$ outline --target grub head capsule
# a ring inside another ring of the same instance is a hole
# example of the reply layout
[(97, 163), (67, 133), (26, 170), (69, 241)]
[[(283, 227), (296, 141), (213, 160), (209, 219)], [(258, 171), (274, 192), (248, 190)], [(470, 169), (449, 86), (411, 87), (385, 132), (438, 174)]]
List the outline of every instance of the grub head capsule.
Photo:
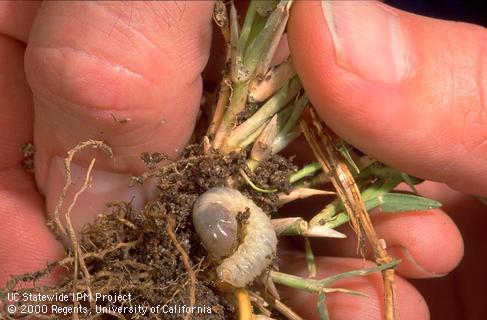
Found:
[[(234, 214), (219, 201), (214, 201), (211, 196), (204, 196), (208, 194), (203, 194), (196, 202), (193, 208), (193, 223), (196, 231), (206, 249), (212, 254), (217, 257), (224, 257), (230, 255), (237, 245), (237, 235), (238, 225)], [(215, 192), (217, 188), (211, 190)]]

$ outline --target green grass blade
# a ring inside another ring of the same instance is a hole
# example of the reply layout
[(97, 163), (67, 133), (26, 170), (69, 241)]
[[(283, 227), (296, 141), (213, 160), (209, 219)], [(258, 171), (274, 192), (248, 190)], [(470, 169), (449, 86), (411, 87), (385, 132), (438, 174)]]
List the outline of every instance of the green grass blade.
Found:
[(241, 124), (231, 132), (227, 140), (227, 144), (230, 148), (240, 145), (238, 144), (251, 134), (263, 124), (286, 106), (295, 96), (301, 88), (301, 84), (297, 76), (289, 82), (289, 84), (280, 89), (276, 95), (271, 98), (251, 117)]
[(291, 175), (289, 182), (292, 184), (306, 177), (312, 176), (313, 175), (317, 172), (322, 170), (321, 166), (319, 162), (314, 162), (304, 166), (303, 168)]
[(318, 281), (319, 284), (324, 287), (329, 285), (339, 280), (346, 278), (358, 276), (365, 276), (373, 273), (380, 272), (384, 270), (393, 268), (399, 264), (401, 260), (394, 260), (389, 263), (374, 267), (370, 268), (353, 270), (334, 275)]
[(366, 207), (369, 211), (369, 208), (377, 207), (383, 212), (389, 212), (393, 213), (395, 212), (414, 211), (429, 210), (441, 207), (441, 203), (435, 200), (430, 199), (415, 195), (399, 193), (388, 193), (366, 202)]
[(326, 298), (324, 293), (319, 293), (318, 296), (318, 302), (317, 304), (318, 312), (320, 319), (321, 320), (330, 320), (328, 310), (326, 304)]
[(360, 170), (353, 159), (349, 152), (349, 147), (344, 141), (340, 139), (338, 143), (337, 143), (335, 147), (344, 159), (351, 171), (357, 173), (355, 174), (360, 174)]
[[(409, 211), (416, 211), (429, 210), (441, 207), (442, 204), (438, 201), (415, 195), (399, 193), (386, 193), (375, 198), (364, 201), (365, 208), (369, 211), (370, 210), (378, 207), (381, 212), (390, 213), (395, 213)], [(349, 218), (347, 214), (343, 212), (341, 212), (326, 220), (325, 226), (329, 228), (335, 228), (348, 222)]]
[(312, 249), (311, 244), (308, 237), (305, 237), (305, 252), (307, 263), (309, 275), (310, 279), (316, 277), (316, 267), (315, 258)]

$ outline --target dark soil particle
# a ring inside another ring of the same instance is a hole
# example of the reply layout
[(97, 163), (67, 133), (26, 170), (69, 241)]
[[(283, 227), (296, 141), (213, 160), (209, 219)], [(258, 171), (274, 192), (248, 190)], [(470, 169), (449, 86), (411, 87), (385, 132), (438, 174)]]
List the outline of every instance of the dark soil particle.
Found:
[(247, 223), (248, 219), (250, 216), (250, 212), (249, 208), (246, 208), (245, 211), (241, 212), (238, 213), (236, 218), (237, 222), (241, 225), (245, 225)]
[(238, 125), (242, 123), (248, 119), (258, 110), (259, 104), (255, 103), (248, 103), (245, 109), (239, 113), (237, 114), (236, 119), (235, 125)]
[[(160, 154), (143, 154), (143, 159), (149, 165), (150, 171), (133, 179), (133, 183), (145, 183), (151, 179), (157, 187), (157, 196), (155, 200), (146, 204), (144, 210), (137, 210), (129, 203), (119, 202), (108, 205), (106, 212), (98, 217), (96, 221), (84, 229), (79, 239), (81, 251), (90, 277), (89, 282), (80, 271), (75, 289), (72, 263), (60, 262), (70, 270), (65, 273), (66, 277), (57, 287), (51, 288), (42, 287), (21, 289), (30, 292), (57, 293), (87, 292), (109, 294), (131, 294), (132, 300), (113, 304), (117, 306), (127, 306), (190, 305), (190, 277), (180, 254), (166, 231), (168, 216), (175, 220), (175, 237), (189, 257), (191, 266), (197, 277), (195, 286), (196, 306), (210, 308), (212, 313), (192, 313), (192, 319), (229, 319), (234, 311), (233, 306), (224, 300), (215, 285), (215, 262), (208, 257), (199, 239), (193, 229), (191, 215), (193, 204), (201, 194), (213, 187), (233, 186), (254, 200), (257, 205), (270, 214), (277, 212), (277, 196), (273, 193), (258, 193), (240, 179), (240, 169), (245, 170), (253, 182), (261, 188), (276, 188), (282, 191), (289, 191), (289, 177), (296, 169), (289, 159), (278, 156), (264, 162), (253, 172), (249, 172), (246, 162), (247, 152), (233, 153), (223, 156), (217, 153), (203, 155), (201, 145), (190, 145), (185, 150), (181, 159), (159, 168), (155, 168), (156, 163), (167, 158)], [(118, 315), (98, 314), (98, 319), (182, 319), (186, 315), (181, 313), (163, 314), (142, 314), (127, 313)], [(243, 211), (237, 218), (242, 225), (248, 218), (248, 212)], [(23, 280), (16, 279), (7, 290), (11, 290)], [(86, 314), (79, 314), (79, 319), (92, 318)], [(57, 313), (51, 319), (63, 319)], [(73, 260), (73, 251), (67, 259)], [(32, 276), (37, 280), (42, 274)], [(63, 318), (72, 318), (70, 313)], [(6, 314), (6, 318), (15, 318)]]
[(33, 144), (34, 143), (28, 142), (23, 145), (21, 149), (22, 154), (23, 158), (22, 165), (24, 169), (28, 172), (34, 172), (34, 160), (35, 148)]

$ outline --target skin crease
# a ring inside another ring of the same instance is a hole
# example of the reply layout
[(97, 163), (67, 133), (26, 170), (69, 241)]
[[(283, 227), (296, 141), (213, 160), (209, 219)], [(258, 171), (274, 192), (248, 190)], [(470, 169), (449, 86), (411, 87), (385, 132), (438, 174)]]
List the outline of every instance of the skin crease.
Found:
[[(0, 235), (0, 284), (4, 284), (11, 274), (27, 272), (44, 267), (46, 262), (61, 258), (64, 250), (45, 226), (45, 198), (57, 197), (59, 189), (48, 187), (49, 169), (55, 156), (61, 157), (75, 144), (89, 137), (102, 138), (115, 147), (116, 163), (99, 158), (96, 168), (105, 173), (123, 174), (143, 170), (138, 158), (140, 151), (166, 151), (175, 156), (187, 141), (196, 119), (201, 91), (201, 73), (208, 58), (211, 33), (211, 3), (198, 2), (184, 4), (168, 2), (156, 5), (142, 2), (78, 4), (57, 2), (46, 4), (38, 11), (39, 2), (0, 2), (0, 125), (5, 133), (0, 138), (0, 215), (3, 231)], [(478, 43), (485, 43), (485, 30), (464, 24), (451, 24), (398, 12), (410, 37), (418, 36), (417, 46), (421, 47), (427, 62), (421, 68), (430, 72), (408, 79), (407, 88), (376, 87), (355, 79), (334, 63), (334, 52), (325, 26), (319, 15), (318, 2), (298, 2), (290, 15), (289, 42), (298, 70), (311, 99), (325, 121), (335, 124), (334, 130), (368, 152), (405, 170), (417, 170), (422, 176), (447, 182), (464, 191), (485, 190), (481, 178), (486, 172), (475, 172), (481, 158), (461, 156), (465, 161), (455, 161), (448, 142), (458, 132), (447, 129), (455, 117), (454, 113), (443, 122), (436, 117), (424, 117), (419, 124), (423, 135), (419, 142), (403, 136), (404, 117), (388, 118), (394, 125), (369, 132), (361, 123), (366, 115), (356, 112), (365, 95), (376, 96), (376, 101), (388, 101), (390, 108), (396, 106), (395, 100), (416, 102), (418, 94), (424, 94), (432, 109), (442, 102), (427, 96), (428, 83), (443, 76), (443, 64), (454, 65), (455, 55), (479, 55)], [(485, 223), (485, 215), (476, 214), (485, 209), (471, 199), (440, 184), (421, 185), (422, 194), (444, 201), (443, 209), (452, 219), (440, 211), (373, 217), (380, 222), (380, 235), (408, 248), (411, 256), (429, 272), (446, 273), (456, 266), (463, 253), (462, 240), (453, 222), (462, 230), (466, 245), (464, 262), (446, 278), (417, 282), (432, 309), (433, 319), (483, 319), (487, 315), (478, 291), (487, 281), (480, 262), (485, 260), (485, 234), (481, 228)], [(369, 292), (371, 299), (350, 298), (341, 294), (329, 294), (331, 318), (352, 318), (346, 310), (359, 310), (366, 319), (379, 319), (381, 303), (377, 276), (362, 279), (353, 279), (341, 284)], [(423, 298), (407, 281), (397, 277), (398, 311), (402, 319), (426, 319), (430, 316)], [(319, 270), (339, 272), (363, 266), (361, 259), (318, 257)], [(38, 149), (36, 157), (36, 184), (34, 178), (21, 168), (21, 144), (34, 140)], [(306, 277), (306, 267), (290, 249), (283, 249), (283, 264)], [(315, 312), (304, 295), (294, 294), (290, 304), (301, 312), (307, 318)], [(456, 164), (459, 177), (444, 176), (442, 158)], [(418, 217), (429, 222), (415, 225), (415, 234), (400, 225)], [(426, 55), (432, 51), (430, 43), (437, 45), (433, 52), (451, 52), (446, 61)], [(432, 134), (436, 138), (430, 150), (416, 147)], [(474, 74), (483, 75), (485, 66), (471, 59), (465, 65), (478, 69)], [(413, 149), (414, 157), (393, 158), (392, 150), (403, 156), (403, 148)], [(468, 107), (475, 112), (477, 93), (465, 89), (472, 102)], [(418, 276), (418, 270), (402, 266), (398, 273)], [(465, 129), (479, 139), (481, 123), (477, 122), (480, 127)], [(430, 242), (435, 242), (441, 250), (442, 259), (436, 259), (439, 250), (431, 251)], [(128, 118), (133, 120), (124, 125), (114, 121), (111, 112), (119, 119)], [(75, 160), (82, 167), (92, 153)], [(374, 123), (382, 121), (380, 112), (375, 112)], [(323, 50), (309, 50), (309, 41)], [(393, 143), (393, 139), (407, 138), (403, 144)], [(316, 64), (303, 62), (303, 51), (308, 53), (307, 60)], [(102, 197), (108, 201), (116, 195), (108, 193)], [(434, 35), (440, 31), (442, 36), (439, 44)], [(465, 105), (451, 104), (460, 112)], [(322, 78), (312, 69), (324, 70)], [(432, 232), (431, 227), (438, 224), (443, 227)], [(441, 50), (441, 43), (449, 44), (448, 49)], [(466, 78), (472, 69), (464, 68)], [(448, 70), (449, 76), (460, 71)], [(321, 246), (331, 246), (326, 240)], [(441, 288), (441, 300), (436, 288)], [(426, 242), (421, 235), (430, 236)], [(452, 36), (452, 43), (444, 40)], [(320, 58), (316, 52), (325, 52)]]

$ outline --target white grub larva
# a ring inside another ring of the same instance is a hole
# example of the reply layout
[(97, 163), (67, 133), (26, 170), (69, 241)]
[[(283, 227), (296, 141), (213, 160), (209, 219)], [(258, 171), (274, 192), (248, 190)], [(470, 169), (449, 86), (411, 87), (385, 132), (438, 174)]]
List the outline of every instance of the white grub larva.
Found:
[[(255, 203), (233, 188), (212, 188), (199, 197), (193, 208), (193, 223), (198, 234), (207, 250), (216, 257), (225, 258), (217, 269), (217, 277), (235, 287), (244, 287), (262, 273), (265, 268), (270, 265), (272, 257), (276, 251), (277, 239), (274, 229), (269, 218)], [(236, 217), (238, 213), (246, 211), (247, 208), (250, 214), (243, 227), (238, 231), (243, 233), (238, 237), (237, 232), (237, 222)], [(243, 239), (238, 245), (238, 238)]]

